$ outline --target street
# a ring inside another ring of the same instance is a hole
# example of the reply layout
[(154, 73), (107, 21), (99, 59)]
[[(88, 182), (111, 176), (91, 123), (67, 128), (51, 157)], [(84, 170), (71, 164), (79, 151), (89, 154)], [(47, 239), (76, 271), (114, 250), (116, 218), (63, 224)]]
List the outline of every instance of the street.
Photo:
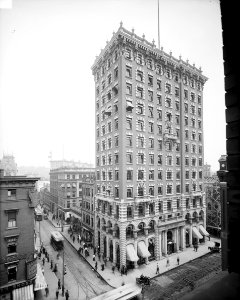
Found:
[(198, 286), (205, 283), (209, 278), (214, 276), (221, 271), (221, 253), (210, 253), (205, 255), (187, 263), (179, 266), (163, 274), (158, 276), (151, 280), (151, 286), (146, 288), (144, 294), (144, 300), (153, 300), (174, 299), (179, 300), (186, 294), (193, 290)]
[[(68, 289), (70, 293), (70, 299), (89, 299), (97, 295), (99, 295), (112, 289), (112, 288), (99, 278), (96, 274), (91, 268), (84, 260), (80, 258), (76, 250), (65, 240), (64, 243), (64, 262), (66, 265), (67, 274), (64, 277), (64, 282), (65, 290)], [(63, 260), (63, 253), (60, 254), (60, 258), (57, 260), (57, 253), (50, 244), (50, 232), (54, 230), (61, 230), (56, 228), (47, 220), (42, 220), (40, 227), (40, 233), (41, 239), (45, 248), (50, 256), (50, 260), (53, 259), (54, 263), (57, 263), (57, 271), (56, 275), (62, 282)], [(50, 296), (51, 294), (55, 295), (55, 291), (57, 287), (56, 283), (47, 281), (50, 290), (55, 290), (50, 294), (47, 299), (52, 299)], [(45, 292), (43, 291), (37, 294), (37, 300), (45, 299)], [(39, 226), (38, 221), (35, 227), (37, 233), (39, 236)], [(48, 272), (50, 267), (45, 262), (45, 274), (47, 270)], [(61, 296), (58, 297), (61, 299)]]

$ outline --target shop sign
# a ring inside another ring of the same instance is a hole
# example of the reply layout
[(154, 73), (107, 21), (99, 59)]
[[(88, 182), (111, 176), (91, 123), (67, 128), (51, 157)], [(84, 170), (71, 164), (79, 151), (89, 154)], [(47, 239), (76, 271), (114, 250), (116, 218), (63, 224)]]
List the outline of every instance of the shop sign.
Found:
[(34, 259), (34, 260), (26, 262), (27, 270), (27, 280), (29, 280), (35, 278), (37, 273), (37, 258)]

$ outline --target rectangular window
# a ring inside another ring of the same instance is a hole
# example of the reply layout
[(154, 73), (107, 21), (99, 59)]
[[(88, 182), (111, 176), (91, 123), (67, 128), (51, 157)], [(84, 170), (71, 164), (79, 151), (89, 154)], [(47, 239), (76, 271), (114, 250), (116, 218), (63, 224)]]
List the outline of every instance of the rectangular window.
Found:
[(166, 194), (172, 194), (172, 185), (167, 185), (167, 190)]
[(136, 96), (140, 98), (143, 98), (143, 88), (139, 87), (137, 87), (137, 95)]
[(152, 102), (153, 100), (153, 91), (148, 91), (148, 100)]
[(143, 72), (139, 71), (137, 71), (137, 75), (136, 78), (137, 80), (142, 82), (143, 80)]
[(162, 140), (158, 140), (158, 149), (156, 149), (162, 151)]
[(189, 179), (189, 171), (187, 169), (185, 172), (185, 178), (188, 179)]
[(149, 122), (149, 132), (152, 133), (154, 132), (154, 127), (152, 122)]
[(127, 153), (126, 155), (126, 159), (127, 163), (132, 163), (132, 153)]
[(133, 189), (131, 188), (127, 188), (127, 198), (132, 198), (133, 196)]
[(149, 195), (154, 196), (154, 186), (149, 186)]
[(115, 197), (118, 198), (119, 198), (119, 188), (117, 187), (115, 187)]
[(132, 147), (132, 136), (127, 136), (127, 145), (128, 147)]
[(162, 105), (162, 96), (161, 95), (157, 95), (157, 103), (158, 105)]
[(119, 179), (119, 170), (115, 170), (115, 180), (118, 181)]
[(138, 180), (143, 180), (144, 178), (144, 171), (142, 170), (138, 170)]
[(126, 85), (126, 94), (128, 95), (132, 95), (132, 85), (128, 83)]
[(138, 128), (136, 128), (140, 131), (143, 131), (144, 129), (144, 122), (140, 120), (139, 119), (137, 125), (138, 123)]
[(157, 80), (157, 89), (160, 90), (161, 90), (161, 80)]
[(162, 165), (162, 155), (159, 155), (158, 153), (158, 165)]
[(148, 109), (149, 109), (149, 113), (148, 117), (154, 118), (153, 117), (153, 107), (149, 106)]
[(131, 130), (132, 130), (132, 119), (131, 118), (127, 118), (126, 123), (126, 129)]
[(16, 198), (16, 189), (8, 189), (8, 197), (15, 198)]
[(162, 186), (158, 186), (158, 195), (162, 195), (163, 193), (163, 191)]
[(171, 94), (169, 93), (171, 93), (171, 85), (167, 83), (166, 84), (165, 89), (165, 93)]
[(148, 76), (148, 84), (149, 86), (153, 86), (153, 76), (149, 75)]
[(188, 117), (185, 116), (184, 121), (185, 119), (185, 126), (189, 125), (188, 124)]
[(180, 95), (179, 88), (177, 87), (175, 87), (175, 97), (179, 97)]
[(149, 180), (154, 180), (154, 170), (149, 170)]
[(154, 148), (154, 139), (153, 138), (149, 138), (149, 148)]
[(126, 76), (130, 78), (132, 78), (132, 68), (128, 66), (126, 66)]
[(7, 269), (8, 275), (8, 282), (15, 281), (16, 281), (17, 277), (17, 267), (15, 266), (11, 266), (13, 267), (8, 267), (8, 271)]
[(149, 164), (154, 164), (154, 154), (149, 154)]
[(144, 137), (138, 137), (138, 147), (139, 147), (143, 148), (144, 146)]
[(17, 252), (16, 248), (17, 250), (16, 244), (10, 244), (7, 246), (8, 250), (8, 254), (15, 253)]
[(141, 114), (142, 116), (143, 112), (143, 104), (137, 104), (136, 111), (137, 114)]
[(143, 153), (139, 153), (138, 156), (138, 162), (139, 164), (143, 164), (144, 162), (144, 154)]
[(117, 154), (115, 154), (115, 164), (118, 164), (119, 162), (119, 155)]
[(115, 147), (118, 147), (118, 136), (115, 136)]
[(8, 228), (10, 228), (17, 227), (16, 220), (16, 211), (10, 211), (12, 212), (8, 212)]
[(158, 179), (161, 180), (162, 180), (162, 171), (160, 170), (158, 170)]
[(131, 170), (127, 170), (127, 180), (133, 180), (133, 171)]

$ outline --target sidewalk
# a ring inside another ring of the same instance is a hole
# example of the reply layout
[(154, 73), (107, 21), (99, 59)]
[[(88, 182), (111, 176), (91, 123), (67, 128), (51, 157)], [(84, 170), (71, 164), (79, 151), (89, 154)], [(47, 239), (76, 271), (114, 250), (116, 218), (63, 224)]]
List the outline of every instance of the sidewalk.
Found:
[[(184, 264), (197, 258), (209, 253), (208, 246), (214, 246), (214, 241), (220, 242), (220, 240), (212, 237), (210, 241), (206, 241), (205, 244), (200, 244), (197, 252), (192, 248), (187, 248), (182, 252), (174, 253), (167, 258), (169, 258), (170, 266), (166, 267), (166, 258), (162, 257), (159, 261), (152, 261), (147, 265), (141, 265), (138, 269), (128, 270), (128, 274), (121, 276), (120, 272), (116, 268), (114, 274), (113, 274), (112, 270), (112, 263), (108, 261), (103, 272), (101, 269), (101, 263), (96, 254), (96, 260), (98, 263), (98, 267), (97, 271), (100, 277), (101, 277), (111, 286), (115, 288), (120, 286), (124, 283), (136, 283), (136, 277), (138, 277), (142, 274), (151, 278), (156, 277), (156, 267), (158, 262), (160, 271), (160, 275), (172, 269), (177, 267), (177, 256), (180, 260), (180, 265)], [(68, 225), (66, 229), (65, 225), (63, 230), (65, 231), (61, 232), (67, 241), (68, 241), (77, 251), (82, 244), (83, 243), (79, 244), (76, 238), (74, 243), (68, 232)], [(93, 249), (88, 248), (89, 254), (90, 254), (86, 259), (84, 254), (80, 254), (89, 264), (95, 270), (95, 263), (92, 258), (93, 254)], [(49, 221), (52, 222), (55, 227), (57, 227), (57, 224), (49, 218)]]

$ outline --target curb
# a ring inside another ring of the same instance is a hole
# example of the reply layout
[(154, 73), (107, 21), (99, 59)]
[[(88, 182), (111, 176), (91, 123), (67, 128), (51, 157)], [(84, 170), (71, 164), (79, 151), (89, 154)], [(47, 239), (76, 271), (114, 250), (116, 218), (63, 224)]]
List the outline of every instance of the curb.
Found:
[(65, 235), (63, 235), (65, 240), (68, 242), (77, 253), (77, 254), (86, 261), (93, 271), (94, 272), (98, 274), (96, 275), (102, 279), (100, 280), (102, 280), (112, 288), (114, 289), (117, 287), (114, 287), (108, 283), (105, 279), (99, 272), (94, 269), (94, 268), (84, 256), (80, 253), (80, 256), (77, 250), (68, 239), (68, 238), (65, 237)]

